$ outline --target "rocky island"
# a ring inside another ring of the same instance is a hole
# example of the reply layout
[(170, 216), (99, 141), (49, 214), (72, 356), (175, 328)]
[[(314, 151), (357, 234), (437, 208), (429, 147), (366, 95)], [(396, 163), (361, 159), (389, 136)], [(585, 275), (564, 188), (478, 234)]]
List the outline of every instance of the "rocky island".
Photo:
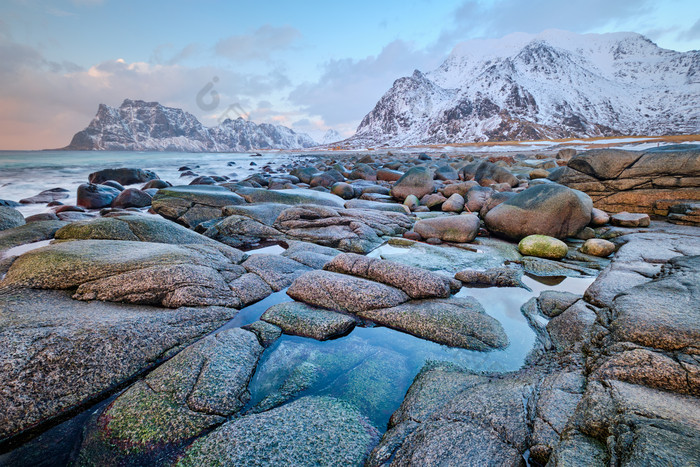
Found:
[(140, 168), (99, 169), (77, 189), (75, 205), (61, 203), (69, 194), (54, 188), (21, 202), (49, 204), (46, 212), (24, 218), (8, 199), (0, 204), (0, 464), (45, 466), (47, 456), (59, 465), (551, 465), (693, 465), (700, 462), (700, 228), (700, 149), (690, 144), (641, 151), (597, 150), (579, 153), (570, 149), (540, 154), (467, 154), (432, 152), (342, 152), (311, 155), (304, 165), (263, 166), (245, 179), (234, 180), (216, 173), (192, 174), (188, 185)]

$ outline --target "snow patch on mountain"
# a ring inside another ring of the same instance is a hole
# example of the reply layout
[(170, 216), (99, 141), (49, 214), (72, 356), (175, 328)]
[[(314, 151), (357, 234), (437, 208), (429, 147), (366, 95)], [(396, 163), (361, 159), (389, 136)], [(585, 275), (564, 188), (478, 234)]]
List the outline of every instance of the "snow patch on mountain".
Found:
[(235, 120), (227, 119), (217, 126), (209, 128), (202, 125), (194, 115), (177, 108), (167, 107), (155, 102), (125, 99), (119, 108), (100, 104), (96, 115), (87, 128), (75, 134), (70, 144), (64, 149), (73, 150), (110, 150), (155, 151), (220, 152), (240, 152), (258, 149), (296, 149), (317, 146), (316, 142), (307, 135), (280, 125), (258, 124), (239, 118)]
[(458, 44), (440, 67), (426, 74), (416, 70), (412, 76), (398, 79), (360, 123), (355, 136), (345, 141), (348, 146), (358, 146), (430, 144), (622, 135), (656, 135), (700, 133), (700, 51), (680, 52), (663, 49), (641, 35), (633, 33), (588, 34), (583, 35), (557, 30), (549, 30), (536, 35), (517, 33), (498, 39), (469, 41)]

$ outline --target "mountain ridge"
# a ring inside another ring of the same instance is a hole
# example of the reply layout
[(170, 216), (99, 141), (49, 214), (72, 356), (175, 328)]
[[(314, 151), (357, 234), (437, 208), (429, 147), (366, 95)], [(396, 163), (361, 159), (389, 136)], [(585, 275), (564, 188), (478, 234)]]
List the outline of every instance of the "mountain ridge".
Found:
[(69, 150), (106, 150), (151, 151), (214, 152), (235, 152), (270, 149), (299, 149), (317, 146), (316, 142), (304, 133), (297, 133), (287, 127), (265, 123), (257, 124), (239, 117), (235, 120), (227, 119), (214, 127), (206, 127), (193, 115), (181, 109), (164, 106), (157, 102), (125, 99), (119, 108), (100, 104), (96, 115), (87, 127), (74, 135), (70, 144), (62, 149)]
[(362, 120), (354, 136), (344, 141), (343, 145), (353, 147), (382, 145), (395, 146), (430, 144), (649, 134), (662, 135), (700, 133), (700, 51), (677, 52), (660, 48), (650, 40), (636, 33), (578, 34), (556, 30), (548, 30), (538, 34), (515, 33), (500, 39), (477, 40), (460, 43), (437, 69), (424, 73), (417, 70), (411, 76), (399, 78)]

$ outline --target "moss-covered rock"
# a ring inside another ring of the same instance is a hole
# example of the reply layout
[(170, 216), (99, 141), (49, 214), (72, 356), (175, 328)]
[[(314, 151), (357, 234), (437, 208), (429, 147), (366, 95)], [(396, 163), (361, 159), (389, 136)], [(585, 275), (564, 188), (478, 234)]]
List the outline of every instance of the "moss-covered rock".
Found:
[(261, 320), (276, 325), (287, 334), (309, 337), (319, 340), (323, 340), (347, 334), (354, 328), (356, 320), (349, 316), (335, 312), (310, 306), (304, 303), (294, 302), (286, 302), (271, 306), (261, 317)]
[(518, 249), (522, 255), (532, 256), (549, 259), (561, 259), (565, 257), (568, 252), (568, 248), (566, 244), (560, 240), (546, 235), (529, 235), (521, 240), (518, 245)]

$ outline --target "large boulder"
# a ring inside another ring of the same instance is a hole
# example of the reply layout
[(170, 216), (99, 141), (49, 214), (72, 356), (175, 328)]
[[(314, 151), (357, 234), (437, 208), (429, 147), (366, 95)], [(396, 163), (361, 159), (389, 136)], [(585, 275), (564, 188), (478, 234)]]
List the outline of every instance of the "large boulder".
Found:
[(112, 180), (124, 185), (148, 182), (148, 181), (160, 178), (152, 171), (134, 168), (117, 168), (115, 169), (105, 169), (92, 173), (88, 177), (88, 181), (92, 184), (99, 184), (106, 181)]
[(344, 206), (344, 200), (340, 197), (333, 194), (308, 189), (270, 190), (265, 189), (241, 187), (236, 185), (227, 185), (232, 190), (241, 196), (249, 203), (273, 203), (291, 205), (307, 204), (341, 208)]
[(52, 189), (45, 190), (34, 196), (22, 199), (21, 198), (19, 202), (22, 204), (44, 204), (63, 199), (69, 198), (70, 194), (69, 190), (62, 188), (54, 188)]
[(694, 148), (682, 149), (677, 146), (671, 149), (662, 148), (646, 151), (628, 151), (612, 149), (603, 149), (587, 151), (572, 158), (566, 167), (552, 172), (548, 178), (554, 181), (585, 192), (590, 196), (597, 207), (606, 211), (617, 212), (625, 211), (661, 215), (667, 215), (670, 207), (679, 201), (700, 200), (700, 149)]
[(443, 241), (461, 243), (465, 243), (473, 241), (476, 237), (478, 233), (480, 224), (478, 217), (473, 214), (461, 214), (463, 215), (445, 216), (419, 220), (414, 226), (414, 231), (420, 235), (425, 239), (434, 238), (438, 238)]
[(483, 185), (497, 183), (505, 183), (513, 187), (518, 186), (519, 181), (510, 171), (491, 162), (487, 161), (477, 161), (464, 166), (459, 171), (459, 177), (463, 180), (469, 180), (473, 179)]
[(272, 306), (264, 312), (260, 319), (277, 326), (286, 334), (296, 335), (313, 338), (321, 341), (348, 334), (355, 326), (356, 320), (347, 315), (324, 309), (313, 307), (304, 303), (294, 302), (286, 302)]
[(199, 185), (178, 186), (161, 189), (156, 193), (152, 200), (152, 208), (155, 212), (168, 219), (172, 220), (188, 227), (194, 227), (205, 221), (222, 217), (222, 209), (226, 206), (244, 204), (245, 200), (240, 196), (221, 186)]
[(475, 298), (471, 297), (446, 300), (439, 299), (411, 301), (391, 308), (367, 310), (357, 313), (360, 317), (371, 320), (378, 324), (412, 334), (425, 339), (450, 346), (483, 351), (507, 347), (508, 339), (502, 327), (498, 321), (486, 314), (483, 308)]
[(292, 206), (280, 213), (273, 227), (293, 239), (314, 243), (356, 253), (367, 253), (383, 243), (381, 236), (395, 236), (404, 233), (412, 224), (411, 220), (405, 214), (394, 212), (386, 212), (371, 209), (367, 210), (357, 209), (342, 209), (312, 205)]
[(238, 257), (225, 256), (220, 250), (203, 245), (183, 246), (141, 242), (104, 240), (85, 240), (57, 243), (25, 253), (12, 264), (2, 284), (11, 287), (23, 287), (39, 289), (68, 289), (77, 288), (74, 298), (81, 300), (97, 300), (144, 304), (156, 304), (168, 307), (217, 305), (239, 307), (242, 301), (230, 290), (229, 282), (239, 277), (245, 270), (231, 261), (241, 260), (243, 255), (238, 251)]
[(414, 195), (419, 198), (431, 193), (434, 191), (433, 175), (429, 169), (425, 167), (414, 167), (410, 169), (396, 181), (391, 190), (391, 195), (395, 198), (402, 201), (409, 195)]
[(287, 291), (288, 295), (296, 300), (320, 307), (351, 313), (356, 313), (373, 309), (393, 307), (407, 301), (409, 297), (402, 291), (393, 287), (358, 277), (326, 271), (311, 271), (297, 278)]
[(82, 446), (80, 458), (81, 464), (143, 464), (155, 456), (167, 456), (168, 451), (179, 448), (181, 444), (224, 422), (227, 417), (237, 414), (250, 399), (247, 389), (263, 350), (254, 333), (235, 327), (209, 336), (189, 346), (132, 386), (107, 407), (88, 432)]
[(77, 205), (90, 209), (98, 209), (110, 206), (115, 199), (119, 196), (120, 192), (119, 190), (105, 185), (89, 184), (81, 184), (77, 190)]
[(400, 289), (413, 299), (422, 298), (444, 298), (449, 297), (451, 290), (451, 282), (449, 277), (434, 273), (424, 269), (393, 262), (350, 253), (346, 253), (337, 256), (324, 266), (325, 270), (339, 273), (352, 275), (380, 282)]
[(486, 214), (485, 221), (486, 227), (492, 232), (514, 240), (519, 240), (526, 236), (535, 234), (546, 235), (557, 238), (566, 238), (574, 235), (588, 225), (591, 219), (592, 201), (585, 193), (559, 185), (545, 184), (529, 188), (492, 209)]
[(153, 198), (147, 193), (136, 188), (127, 188), (118, 195), (112, 202), (112, 207), (121, 208), (138, 207), (136, 208), (150, 206)]
[(0, 231), (20, 226), (25, 224), (24, 216), (20, 212), (15, 209), (8, 207), (0, 206)]
[(233, 317), (237, 311), (227, 308), (180, 308), (175, 310), (95, 301), (79, 302), (72, 300), (67, 292), (23, 289), (5, 290), (0, 293), (0, 342), (7, 344), (0, 347), (0, 409), (3, 421), (0, 425), (0, 440), (9, 437), (69, 411), (111, 390), (165, 358), (171, 356), (194, 340), (218, 328)]
[(0, 257), (8, 250), (23, 245), (52, 239), (57, 231), (68, 223), (57, 220), (46, 220), (33, 222), (16, 227), (0, 231)]
[(281, 407), (262, 413), (235, 419), (195, 442), (189, 447), (179, 462), (179, 466), (224, 465), (362, 465), (369, 451), (378, 438), (378, 432), (371, 426), (369, 421), (350, 405), (329, 397), (304, 397)]

